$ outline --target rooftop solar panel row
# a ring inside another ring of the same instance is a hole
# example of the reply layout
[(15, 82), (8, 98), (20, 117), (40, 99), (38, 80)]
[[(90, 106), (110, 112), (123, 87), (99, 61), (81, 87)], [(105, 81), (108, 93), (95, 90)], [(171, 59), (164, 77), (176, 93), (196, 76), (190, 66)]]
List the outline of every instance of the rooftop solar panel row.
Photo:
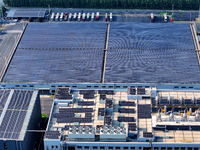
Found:
[(60, 82), (79, 83), (86, 82), (99, 83), (100, 81), (101, 68), (103, 53), (103, 51), (97, 50), (42, 50), (22, 50), (18, 49), (15, 53), (15, 55), (12, 60), (10, 65), (3, 80), (5, 82)]
[(136, 50), (107, 50), (107, 56), (105, 72), (105, 80), (104, 78), (105, 83), (200, 83), (200, 72), (197, 60), (195, 51), (193, 50)]
[(19, 48), (75, 48), (73, 49), (82, 48), (87, 49), (89, 48), (98, 49), (102, 50), (104, 45), (104, 40), (105, 36), (106, 26), (104, 23), (95, 24), (77, 23), (64, 24), (60, 23), (41, 24), (35, 23), (28, 24), (28, 25), (26, 30), (19, 45)]
[(114, 23), (110, 25), (109, 38), (108, 45), (108, 49), (114, 49), (112, 50), (121, 49), (128, 49), (145, 50), (149, 49), (154, 50), (162, 50), (164, 49), (169, 50), (167, 49), (176, 50), (184, 50), (193, 49), (194, 51), (194, 46), (191, 34), (190, 28), (188, 23), (174, 24), (168, 24), (158, 23), (154, 24), (138, 23), (132, 24), (134, 23)]

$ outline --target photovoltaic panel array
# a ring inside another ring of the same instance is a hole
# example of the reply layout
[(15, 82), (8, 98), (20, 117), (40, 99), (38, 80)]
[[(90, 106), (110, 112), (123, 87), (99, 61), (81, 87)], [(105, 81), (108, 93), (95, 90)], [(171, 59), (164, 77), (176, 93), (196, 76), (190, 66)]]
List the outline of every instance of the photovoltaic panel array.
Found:
[(105, 77), (104, 79), (105, 83), (200, 83), (200, 72), (196, 54), (194, 50), (107, 50), (107, 56), (105, 72)]
[(46, 10), (44, 9), (33, 10), (27, 9), (12, 9), (10, 14), (10, 12), (8, 12), (8, 16), (6, 17), (15, 18), (21, 17), (23, 18), (27, 18), (31, 17), (35, 18), (42, 17), (42, 19), (45, 15)]
[(169, 103), (168, 99), (160, 99), (159, 104), (162, 105), (169, 105)]
[(143, 119), (147, 118), (151, 118), (151, 105), (147, 104), (142, 104), (138, 105), (138, 118)]
[(157, 24), (149, 23), (111, 23), (110, 26), (109, 36), (108, 47), (109, 50), (124, 49), (149, 50), (147, 49), (156, 50), (165, 50), (169, 49), (174, 50), (186, 50), (190, 49), (195, 50), (192, 37), (189, 25), (188, 23), (171, 24), (155, 23)]
[(86, 82), (99, 83), (100, 81), (101, 67), (103, 54), (103, 50), (49, 50), (51, 49), (45, 50), (39, 50), (41, 49), (31, 50), (17, 49), (13, 58), (4, 77), (3, 81), (6, 82), (45, 82), (47, 83), (58, 82), (81, 83)]
[(103, 50), (106, 27), (104, 23), (91, 24), (85, 23), (72, 23), (68, 24), (58, 23), (50, 23), (46, 24), (31, 23), (27, 27), (19, 44), (14, 56), (4, 77), (3, 82), (44, 82), (48, 83), (57, 82), (80, 83), (86, 82), (99, 83), (101, 74), (101, 67), (103, 55)]
[(80, 89), (79, 94), (83, 95), (83, 98), (86, 99), (94, 99), (95, 90), (81, 90)]
[(6, 103), (8, 97), (10, 93), (10, 90), (0, 90), (0, 109), (3, 109)]
[(46, 138), (53, 139), (58, 139), (60, 135), (60, 131), (46, 131), (45, 136)]
[(93, 24), (89, 23), (57, 23), (39, 23), (41, 24), (36, 23), (32, 23), (27, 25), (27, 27), (21, 41), (20, 42), (18, 48), (31, 49), (33, 48), (38, 49), (52, 49), (56, 50), (60, 48), (67, 49), (96, 49), (103, 50), (104, 44), (105, 34), (106, 28), (106, 24), (102, 23), (97, 23)]
[[(7, 107), (6, 109), (6, 111), (4, 107), (7, 100), (8, 96), (10, 92), (10, 90), (5, 90), (4, 92), (3, 90), (4, 95), (4, 99), (2, 99), (0, 103), (1, 108), (2, 110), (4, 108), (5, 114), (2, 122), (0, 125), (0, 138), (11, 139), (18, 139), (22, 128), (27, 111), (30, 103), (33, 92), (33, 91), (18, 90), (14, 90), (14, 91)], [(1, 94), (2, 92), (3, 91), (0, 91)], [(0, 111), (2, 112), (4, 110)]]
[(55, 99), (61, 99), (59, 100), (64, 99), (66, 100), (67, 99), (72, 99), (72, 94), (68, 93), (70, 92), (69, 89), (70, 88), (57, 88), (55, 94)]
[(118, 112), (121, 113), (135, 113), (135, 109), (122, 108), (118, 108)]
[(121, 122), (135, 122), (134, 117), (118, 117), (118, 121)]
[(119, 106), (135, 106), (135, 102), (123, 101), (119, 101)]
[(76, 118), (70, 117), (72, 118), (57, 118), (57, 122), (60, 123), (70, 123), (77, 122), (84, 123), (88, 123), (92, 122), (92, 118), (91, 117), (83, 118)]
[(143, 137), (148, 138), (153, 138), (153, 136), (152, 132), (143, 132)]
[(136, 123), (129, 123), (128, 126), (128, 130), (131, 131), (136, 131)]

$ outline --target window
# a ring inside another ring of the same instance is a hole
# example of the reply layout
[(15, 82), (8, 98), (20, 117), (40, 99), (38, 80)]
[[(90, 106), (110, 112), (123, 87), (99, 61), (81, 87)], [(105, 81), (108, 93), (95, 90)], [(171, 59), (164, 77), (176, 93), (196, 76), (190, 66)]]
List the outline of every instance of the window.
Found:
[(154, 147), (155, 150), (156, 150), (160, 149), (158, 147)]
[(123, 86), (123, 88), (127, 88), (127, 86)]
[(187, 88), (183, 86), (183, 87), (180, 88)]
[(2, 87), (6, 87), (6, 85), (2, 85)]
[(89, 146), (86, 146), (83, 148), (88, 149), (89, 149)]
[(103, 146), (101, 147), (99, 148), (101, 149), (105, 149), (105, 147)]
[(116, 88), (120, 88), (120, 86), (116, 86)]
[(130, 149), (135, 149), (135, 147), (130, 147)]
[(30, 85), (29, 87), (34, 87), (34, 85)]
[(89, 88), (92, 86), (87, 86)]
[(76, 86), (71, 86), (74, 87), (78, 87)]
[(138, 148), (141, 149), (141, 147)]
[(124, 147), (124, 149), (128, 149), (128, 147)]
[(23, 85), (23, 87), (28, 87), (25, 85)]
[(20, 87), (20, 85), (15, 85), (15, 87)]
[(185, 147), (181, 147), (181, 150), (185, 150)]
[(49, 148), (50, 147), (46, 146), (46, 150), (49, 150)]
[(188, 150), (192, 150), (192, 147), (188, 147)]
[(120, 147), (115, 147), (115, 149), (120, 149)]
[(51, 147), (54, 148), (54, 146)]
[(192, 88), (194, 87), (190, 87), (188, 88)]
[(199, 150), (199, 148), (197, 147), (195, 147), (194, 150)]
[(58, 146), (55, 147), (58, 148)]
[(106, 86), (102, 86), (102, 88), (106, 88)]
[(82, 149), (82, 146), (77, 146), (78, 149)]
[(113, 88), (113, 86), (109, 86), (109, 88)]
[(172, 147), (169, 147), (166, 149), (171, 150), (172, 150)]
[(65, 87), (70, 87), (66, 85)]
[(98, 86), (93, 86), (96, 88), (98, 88)]
[(180, 88), (178, 86), (174, 86), (174, 88)]
[(57, 87), (61, 87), (63, 86), (59, 86)]
[(56, 87), (52, 85), (51, 87)]
[(165, 150), (167, 148), (165, 147), (161, 147), (161, 150)]
[(113, 149), (113, 147), (108, 147), (108, 149)]
[(93, 146), (93, 149), (97, 149), (97, 146)]
[(7, 150), (7, 143), (4, 143), (4, 150)]
[(179, 147), (176, 147), (173, 149), (178, 150), (179, 150)]

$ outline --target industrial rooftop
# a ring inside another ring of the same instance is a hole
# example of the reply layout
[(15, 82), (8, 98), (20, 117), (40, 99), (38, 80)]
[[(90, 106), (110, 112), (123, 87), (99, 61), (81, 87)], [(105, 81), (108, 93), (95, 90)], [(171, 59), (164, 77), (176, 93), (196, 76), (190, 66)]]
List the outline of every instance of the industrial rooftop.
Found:
[[(200, 94), (198, 90), (187, 90), (159, 91), (154, 87), (144, 88), (140, 87), (134, 88), (135, 87), (127, 89), (112, 89), (108, 90), (96, 89), (89, 90), (89, 89), (70, 90), (70, 88), (57, 88), (46, 133), (45, 136), (45, 140), (51, 139), (55, 139), (66, 142), (71, 141), (81, 142), (92, 141), (101, 142), (105, 141), (116, 142), (118, 141), (123, 142), (146, 142), (150, 140), (156, 142), (173, 142), (177, 143), (186, 142), (192, 142), (196, 143), (200, 142), (199, 138), (197, 138), (200, 133), (200, 112), (199, 108)], [(165, 101), (165, 105), (161, 105), (164, 103)]]
[(23, 140), (26, 133), (27, 128), (29, 124), (30, 119), (32, 115), (32, 111), (36, 101), (36, 99), (38, 95), (38, 91), (18, 90), (0, 90), (0, 139), (9, 140), (15, 139), (19, 140)]
[(36, 83), (59, 83), (63, 82), (68, 83), (102, 83), (103, 80), (106, 83), (154, 83), (159, 84), (161, 83), (200, 84), (200, 73), (198, 61), (189, 23), (174, 23), (168, 24), (154, 23), (109, 23), (111, 24), (100, 23), (29, 23), (26, 28), (21, 40), (2, 81), (8, 83), (12, 82), (16, 83), (21, 82), (27, 83), (31, 82)]

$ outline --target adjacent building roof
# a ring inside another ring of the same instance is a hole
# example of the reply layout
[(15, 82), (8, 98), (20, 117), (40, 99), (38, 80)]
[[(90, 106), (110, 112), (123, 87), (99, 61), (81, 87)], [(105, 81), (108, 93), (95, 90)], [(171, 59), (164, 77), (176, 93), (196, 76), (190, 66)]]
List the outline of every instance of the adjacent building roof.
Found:
[(34, 104), (35, 104), (36, 98), (38, 94), (38, 91), (18, 90), (0, 90), (0, 139), (8, 139), (6, 140), (12, 139), (23, 140), (27, 127), (29, 123), (29, 119), (30, 119)]
[(7, 17), (10, 18), (27, 18), (31, 17), (35, 18), (42, 17), (44, 18), (45, 17), (46, 9), (11, 9), (8, 13)]

